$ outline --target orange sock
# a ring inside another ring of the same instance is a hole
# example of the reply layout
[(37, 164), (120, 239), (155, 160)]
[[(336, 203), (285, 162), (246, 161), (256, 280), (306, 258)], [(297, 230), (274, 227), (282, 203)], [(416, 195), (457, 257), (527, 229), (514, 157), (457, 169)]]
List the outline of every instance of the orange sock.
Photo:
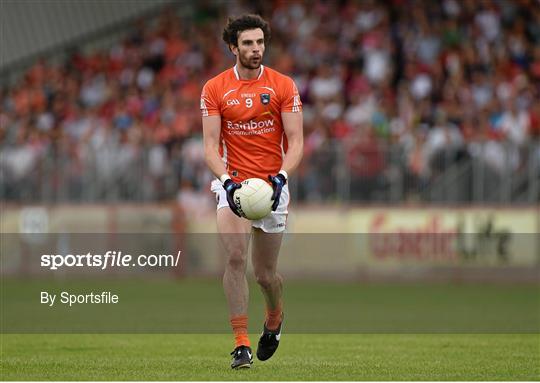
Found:
[(272, 310), (267, 308), (266, 311), (266, 324), (265, 322), (266, 327), (270, 330), (276, 330), (279, 326), (282, 320), (282, 306), (280, 301), (275, 309)]
[(230, 322), (234, 333), (235, 339), (235, 347), (238, 347), (242, 345), (246, 346), (250, 346), (250, 341), (249, 341), (247, 328), (248, 324), (248, 315), (241, 315), (239, 316), (231, 317)]

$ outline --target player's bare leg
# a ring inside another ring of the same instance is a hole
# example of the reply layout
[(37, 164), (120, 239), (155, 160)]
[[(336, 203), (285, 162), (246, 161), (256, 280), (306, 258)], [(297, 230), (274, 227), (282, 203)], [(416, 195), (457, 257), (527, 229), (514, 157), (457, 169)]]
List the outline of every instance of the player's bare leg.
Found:
[(282, 240), (282, 233), (266, 233), (259, 229), (255, 229), (253, 235), (252, 260), (255, 275), (257, 282), (260, 286), (266, 301), (266, 319), (263, 328), (263, 333), (259, 341), (257, 352), (257, 357), (261, 360), (267, 360), (272, 356), (278, 347), (281, 334), (282, 310), (282, 278), (277, 272), (277, 262)]
[(231, 316), (243, 315), (247, 314), (248, 292), (248, 286), (246, 278), (247, 254), (251, 229), (251, 223), (245, 219), (237, 217), (229, 208), (222, 208), (217, 211), (217, 226), (222, 246), (226, 256), (225, 271), (223, 279), (223, 285), (228, 303)]
[(277, 272), (277, 262), (282, 240), (282, 233), (266, 233), (260, 229), (254, 229), (252, 241), (252, 261), (256, 280), (262, 291), (268, 308), (275, 311), (281, 303), (282, 289), (282, 278)]
[(220, 237), (221, 245), (226, 255), (225, 269), (223, 280), (223, 286), (229, 309), (231, 325), (233, 329), (235, 337), (235, 349), (233, 352), (233, 361), (230, 367), (237, 368), (249, 367), (252, 361), (252, 357), (247, 329), (247, 312), (249, 293), (246, 277), (247, 254), (251, 229), (251, 222), (238, 217), (228, 208), (222, 208), (217, 210), (217, 226)]

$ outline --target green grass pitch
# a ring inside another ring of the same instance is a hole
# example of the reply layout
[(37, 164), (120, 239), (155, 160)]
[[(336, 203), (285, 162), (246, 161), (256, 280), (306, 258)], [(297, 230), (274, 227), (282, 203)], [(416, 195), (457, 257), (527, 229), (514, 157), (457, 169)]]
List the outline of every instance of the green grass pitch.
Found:
[[(337, 335), (323, 334), (284, 334), (279, 350), (273, 358), (265, 362), (255, 361), (252, 369), (236, 371), (230, 369), (228, 352), (231, 347), (231, 336), (218, 334), (197, 334), (165, 335), (157, 334), (135, 335), (123, 334), (89, 335), (66, 334), (58, 335), (3, 335), (2, 342), (2, 379), (7, 380), (536, 380), (540, 379), (539, 347), (540, 335), (515, 334), (511, 335), (415, 334), (388, 335), (374, 334)], [(256, 341), (256, 335), (251, 335), (252, 342)]]
[[(281, 344), (275, 356), (267, 362), (256, 361), (250, 370), (232, 371), (229, 365), (233, 342), (228, 327), (226, 306), (219, 279), (149, 280), (61, 280), (53, 281), (4, 278), (2, 282), (1, 301), (2, 332), (0, 342), (1, 380), (350, 380), (540, 380), (540, 303), (538, 286), (533, 285), (445, 284), (367, 284), (314, 281), (288, 281), (285, 285), (285, 325)], [(107, 289), (119, 292), (123, 303), (114, 307), (47, 308), (38, 303), (39, 291), (45, 289), (84, 291)], [(251, 284), (249, 319), (252, 345), (256, 345), (263, 318), (263, 301), (257, 287)]]

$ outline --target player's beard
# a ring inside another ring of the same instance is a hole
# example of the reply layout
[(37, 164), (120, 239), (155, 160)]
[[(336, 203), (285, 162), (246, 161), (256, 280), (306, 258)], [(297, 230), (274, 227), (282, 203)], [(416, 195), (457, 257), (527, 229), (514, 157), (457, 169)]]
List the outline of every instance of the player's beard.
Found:
[(259, 69), (262, 62), (262, 54), (259, 59), (254, 61), (252, 59), (242, 55), (240, 55), (239, 58), (240, 63), (244, 68), (252, 70), (257, 69)]

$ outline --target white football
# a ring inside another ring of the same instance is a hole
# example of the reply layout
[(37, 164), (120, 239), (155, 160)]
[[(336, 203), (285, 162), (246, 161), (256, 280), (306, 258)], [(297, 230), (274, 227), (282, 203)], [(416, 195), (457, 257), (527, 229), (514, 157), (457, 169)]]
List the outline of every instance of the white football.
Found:
[(261, 219), (268, 215), (271, 211), (273, 202), (271, 199), (273, 192), (272, 187), (265, 181), (259, 178), (250, 178), (241, 182), (242, 187), (234, 192), (234, 201), (241, 215), (250, 220), (256, 220)]

